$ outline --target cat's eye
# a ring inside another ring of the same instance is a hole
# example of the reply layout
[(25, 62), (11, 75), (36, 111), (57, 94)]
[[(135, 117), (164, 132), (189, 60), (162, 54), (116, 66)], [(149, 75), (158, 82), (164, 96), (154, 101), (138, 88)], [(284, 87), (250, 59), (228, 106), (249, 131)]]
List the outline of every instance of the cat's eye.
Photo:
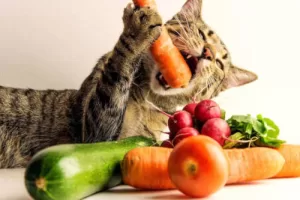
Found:
[(204, 41), (206, 41), (206, 36), (205, 35), (201, 29), (198, 29), (198, 31)]
[(217, 58), (216, 62), (219, 68), (223, 70), (224, 70), (224, 66), (222, 62), (218, 59)]

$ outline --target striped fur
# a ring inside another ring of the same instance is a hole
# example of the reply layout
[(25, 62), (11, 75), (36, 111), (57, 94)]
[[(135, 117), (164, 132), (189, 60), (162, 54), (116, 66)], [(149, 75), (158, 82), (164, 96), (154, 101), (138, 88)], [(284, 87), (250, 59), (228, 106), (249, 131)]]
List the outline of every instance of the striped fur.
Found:
[[(124, 29), (112, 51), (102, 56), (90, 74), (83, 82), (79, 90), (40, 90), (0, 87), (0, 168), (25, 167), (32, 156), (40, 150), (52, 145), (68, 143), (89, 143), (114, 140), (136, 135), (141, 135), (153, 137), (158, 140), (161, 132), (167, 125), (167, 118), (154, 108), (156, 106), (165, 111), (171, 113), (175, 111), (177, 107), (185, 104), (190, 101), (191, 97), (196, 95), (198, 100), (215, 97), (221, 91), (248, 83), (256, 79), (256, 75), (248, 71), (233, 66), (229, 52), (221, 40), (203, 21), (201, 17), (201, 0), (189, 0), (178, 14), (165, 24), (169, 31), (174, 43), (179, 49), (199, 58), (196, 72), (188, 87), (180, 89), (165, 89), (153, 78), (157, 71), (157, 67), (148, 52), (148, 48), (160, 33), (162, 22), (161, 18), (154, 10), (147, 8), (133, 8), (129, 5), (125, 8), (123, 17)], [(203, 53), (206, 48), (210, 54)]]

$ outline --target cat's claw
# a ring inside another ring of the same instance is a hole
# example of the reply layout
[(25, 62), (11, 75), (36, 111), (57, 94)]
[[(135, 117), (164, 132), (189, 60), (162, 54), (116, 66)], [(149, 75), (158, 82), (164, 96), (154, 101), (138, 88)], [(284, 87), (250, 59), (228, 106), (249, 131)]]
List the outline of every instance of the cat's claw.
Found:
[(134, 7), (130, 2), (125, 9), (123, 17), (124, 25), (124, 32), (134, 38), (136, 42), (140, 45), (143, 43), (148, 44), (150, 45), (152, 42), (158, 38), (161, 32), (162, 20), (161, 16), (157, 13), (157, 11), (148, 7), (142, 8), (138, 7)]
[(132, 16), (134, 8), (134, 4), (132, 3), (128, 3), (124, 10), (123, 15), (123, 22), (125, 25), (130, 17), (131, 16)]

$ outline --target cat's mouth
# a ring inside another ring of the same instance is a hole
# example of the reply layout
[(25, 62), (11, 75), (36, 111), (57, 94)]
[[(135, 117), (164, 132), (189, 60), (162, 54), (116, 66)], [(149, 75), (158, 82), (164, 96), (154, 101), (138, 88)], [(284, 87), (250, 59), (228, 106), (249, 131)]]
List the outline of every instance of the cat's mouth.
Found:
[[(192, 56), (192, 55), (185, 52), (181, 51), (181, 55), (182, 54), (190, 69), (192, 74), (192, 79), (196, 73), (197, 69), (197, 64), (198, 66), (199, 59), (201, 59), (201, 55), (200, 57)], [(156, 74), (156, 78), (159, 83), (163, 88), (167, 90), (172, 88), (168, 85), (168, 84), (164, 77), (163, 76), (161, 72), (159, 72)]]

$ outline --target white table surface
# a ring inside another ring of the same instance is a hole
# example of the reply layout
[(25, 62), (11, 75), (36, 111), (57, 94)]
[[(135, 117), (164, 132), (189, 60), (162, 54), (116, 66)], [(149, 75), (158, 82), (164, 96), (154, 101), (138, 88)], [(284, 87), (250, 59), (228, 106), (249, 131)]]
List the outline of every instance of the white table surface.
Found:
[[(300, 178), (294, 178), (292, 179), (285, 179), (267, 180), (245, 185), (227, 186), (222, 189), (221, 190), (205, 200), (225, 200), (223, 199), (233, 200), (300, 200)], [(120, 186), (109, 191), (96, 194), (85, 199), (86, 200), (106, 200), (119, 199), (123, 200), (148, 199), (162, 200), (167, 199), (169, 200), (174, 199), (190, 199), (183, 195), (177, 190), (150, 192), (145, 192), (137, 191), (130, 187), (124, 186)], [(0, 200), (31, 200), (24, 186), (24, 178), (23, 180), (24, 169), (15, 169), (11, 170), (0, 170)]]

